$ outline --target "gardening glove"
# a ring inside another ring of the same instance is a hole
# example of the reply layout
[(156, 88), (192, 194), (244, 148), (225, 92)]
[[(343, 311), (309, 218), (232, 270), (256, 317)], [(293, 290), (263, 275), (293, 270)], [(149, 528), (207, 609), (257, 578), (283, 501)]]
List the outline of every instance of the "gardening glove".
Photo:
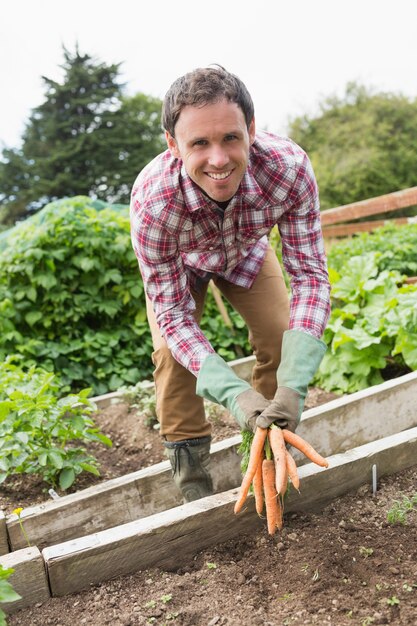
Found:
[(282, 428), (286, 428), (294, 432), (300, 421), (309, 382), (317, 370), (326, 350), (326, 344), (320, 340), (302, 331), (294, 330), (286, 330), (283, 336), (281, 363), (277, 371), (277, 379), (278, 387), (273, 400), (270, 404), (256, 420), (256, 426), (267, 428), (273, 423)]
[(216, 354), (210, 354), (204, 361), (198, 374), (196, 391), (198, 395), (222, 405), (230, 411), (242, 430), (255, 431), (257, 417), (266, 409), (270, 402), (257, 392), (245, 381), (237, 376), (222, 358)]

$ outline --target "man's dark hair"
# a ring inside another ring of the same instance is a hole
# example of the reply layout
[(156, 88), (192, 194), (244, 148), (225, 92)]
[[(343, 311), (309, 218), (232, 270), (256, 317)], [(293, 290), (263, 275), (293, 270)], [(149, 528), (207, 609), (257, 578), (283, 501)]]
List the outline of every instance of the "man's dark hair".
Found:
[(221, 66), (217, 65), (204, 68), (198, 68), (177, 79), (171, 86), (165, 96), (162, 111), (162, 126), (174, 137), (175, 127), (182, 109), (189, 105), (199, 107), (218, 102), (224, 99), (237, 104), (242, 109), (248, 129), (254, 116), (254, 107), (252, 99), (244, 83), (236, 76), (226, 70)]

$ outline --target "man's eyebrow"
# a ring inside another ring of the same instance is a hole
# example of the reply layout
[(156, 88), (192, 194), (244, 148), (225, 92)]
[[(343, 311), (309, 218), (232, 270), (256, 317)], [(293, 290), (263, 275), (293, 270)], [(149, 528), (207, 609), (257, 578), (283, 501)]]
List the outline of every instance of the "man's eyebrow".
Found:
[[(209, 140), (209, 139), (208, 135), (197, 135), (193, 137), (190, 137), (187, 141), (187, 143), (193, 143), (197, 141), (204, 141)], [(240, 136), (242, 135), (242, 131), (238, 129), (233, 129), (224, 133), (223, 136), (234, 135)]]

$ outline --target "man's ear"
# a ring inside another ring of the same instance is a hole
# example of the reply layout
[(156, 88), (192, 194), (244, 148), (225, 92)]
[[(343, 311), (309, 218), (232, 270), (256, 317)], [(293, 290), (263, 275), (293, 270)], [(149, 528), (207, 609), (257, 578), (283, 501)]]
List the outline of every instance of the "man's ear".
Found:
[(248, 130), (249, 137), (250, 141), (250, 145), (254, 144), (256, 132), (255, 118), (253, 117)]
[(178, 148), (177, 143), (174, 137), (166, 130), (165, 132), (165, 136), (168, 148), (173, 156), (176, 158), (180, 158), (180, 154)]

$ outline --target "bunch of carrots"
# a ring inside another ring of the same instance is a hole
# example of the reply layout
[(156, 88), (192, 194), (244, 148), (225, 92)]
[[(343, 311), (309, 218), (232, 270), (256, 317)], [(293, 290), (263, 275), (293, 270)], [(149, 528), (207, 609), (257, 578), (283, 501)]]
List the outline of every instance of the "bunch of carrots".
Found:
[(262, 515), (265, 502), (268, 533), (272, 535), (283, 526), (283, 508), (284, 496), (287, 490), (289, 478), (295, 489), (299, 490), (300, 482), (295, 461), (285, 445), (289, 444), (298, 449), (310, 460), (322, 467), (328, 467), (328, 462), (307, 442), (298, 435), (288, 430), (272, 425), (269, 429), (257, 428), (253, 437), (250, 447), (248, 464), (243, 478), (234, 510), (235, 514), (240, 512), (252, 485), (255, 498), (255, 504), (258, 515)]

